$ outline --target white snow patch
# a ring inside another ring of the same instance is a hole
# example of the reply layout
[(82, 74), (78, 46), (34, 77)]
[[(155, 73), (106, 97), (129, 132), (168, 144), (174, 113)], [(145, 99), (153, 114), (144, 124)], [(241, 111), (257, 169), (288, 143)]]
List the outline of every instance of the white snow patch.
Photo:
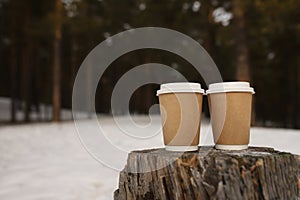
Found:
[[(118, 178), (119, 172), (108, 168), (93, 159), (84, 149), (78, 139), (75, 127), (73, 122), (64, 122), (62, 123), (39, 123), (24, 125), (0, 127), (0, 199), (6, 200), (54, 200), (71, 200), (92, 199), (107, 200), (113, 199), (113, 192), (118, 186)], [(278, 150), (288, 151), (296, 154), (300, 154), (300, 131), (296, 130), (261, 128), (251, 128), (251, 145), (273, 147)], [(212, 136), (208, 121), (205, 120), (201, 127), (201, 145), (209, 145), (213, 144)], [(117, 137), (115, 145), (119, 145), (129, 151), (137, 148), (146, 143), (144, 139), (139, 145), (135, 140), (125, 140), (121, 137)], [(107, 134), (116, 134), (113, 118), (101, 116), (100, 120)], [(162, 137), (155, 137), (147, 147), (157, 147), (162, 146)], [(88, 119), (84, 121), (87, 130), (98, 130), (98, 126), (93, 125)], [(135, 117), (136, 122), (145, 124), (147, 117)], [(157, 124), (152, 126), (154, 130), (160, 127), (160, 120), (153, 120)], [(116, 161), (121, 165), (125, 165), (126, 157)], [(128, 122), (125, 118), (119, 121), (124, 125)], [(129, 131), (131, 127), (127, 127)]]

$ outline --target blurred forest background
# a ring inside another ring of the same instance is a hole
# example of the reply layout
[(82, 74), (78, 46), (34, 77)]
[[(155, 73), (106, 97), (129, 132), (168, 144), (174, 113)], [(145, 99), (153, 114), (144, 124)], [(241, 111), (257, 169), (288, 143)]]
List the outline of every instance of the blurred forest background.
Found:
[[(61, 109), (71, 109), (73, 83), (78, 69), (83, 60), (94, 47), (107, 38), (122, 31), (137, 27), (154, 26), (173, 29), (181, 32), (198, 41), (210, 54), (218, 66), (225, 81), (236, 80), (250, 81), (256, 92), (254, 104), (254, 125), (294, 128), (300, 128), (300, 0), (294, 0), (178, 0), (44, 0), (40, 1), (30, 0), (0, 0), (0, 96), (9, 98), (9, 117), (5, 123), (17, 123), (35, 121), (61, 121)], [(96, 108), (98, 112), (110, 114), (110, 100), (112, 91), (119, 78), (130, 69), (140, 64), (153, 62), (166, 64), (181, 72), (191, 81), (200, 82), (202, 79), (188, 62), (178, 56), (159, 50), (145, 49), (128, 53), (115, 60), (101, 78), (96, 96)], [(157, 102), (156, 91), (159, 85), (147, 85), (138, 89), (131, 98), (130, 107), (131, 112), (143, 114), (147, 113), (150, 106)], [(41, 105), (48, 105), (50, 109), (41, 109)], [(39, 117), (32, 120), (32, 112)], [(17, 117), (17, 113), (22, 113), (22, 117)], [(208, 113), (206, 104), (203, 109)]]

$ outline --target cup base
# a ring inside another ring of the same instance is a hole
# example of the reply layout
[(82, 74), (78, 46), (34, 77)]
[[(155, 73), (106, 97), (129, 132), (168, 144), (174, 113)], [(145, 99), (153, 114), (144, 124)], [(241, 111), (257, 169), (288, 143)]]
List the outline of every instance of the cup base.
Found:
[(224, 145), (216, 144), (215, 147), (216, 149), (221, 150), (243, 150), (248, 148), (248, 145)]
[(167, 145), (166, 147), (165, 145), (165, 149), (168, 151), (182, 151), (180, 152), (189, 151), (196, 151), (198, 150), (198, 146), (175, 146)]

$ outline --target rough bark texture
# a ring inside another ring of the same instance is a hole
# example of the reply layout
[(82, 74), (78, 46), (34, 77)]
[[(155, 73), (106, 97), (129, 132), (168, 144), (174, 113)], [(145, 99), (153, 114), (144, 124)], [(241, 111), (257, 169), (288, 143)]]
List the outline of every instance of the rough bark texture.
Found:
[(212, 147), (201, 147), (198, 151), (181, 153), (175, 152), (169, 152), (162, 149), (156, 149), (131, 152), (128, 158), (127, 164), (124, 169), (120, 174), (119, 185), (119, 189), (115, 191), (114, 200), (127, 200), (136, 199), (151, 200), (155, 199), (159, 200), (176, 199), (202, 199), (200, 200), (210, 199), (288, 199), (287, 200), (300, 199), (300, 194), (299, 190), (300, 184), (300, 157), (289, 153), (275, 151), (273, 148), (266, 148), (252, 147), (247, 150), (239, 151), (226, 151), (216, 150)]

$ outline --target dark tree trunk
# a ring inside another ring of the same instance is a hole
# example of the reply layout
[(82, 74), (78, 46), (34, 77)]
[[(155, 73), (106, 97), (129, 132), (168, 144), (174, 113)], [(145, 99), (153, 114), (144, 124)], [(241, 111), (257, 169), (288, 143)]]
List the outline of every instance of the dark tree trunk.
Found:
[(296, 85), (297, 97), (296, 99), (294, 112), (295, 118), (295, 128), (300, 129), (300, 108), (299, 104), (300, 98), (300, 55), (297, 60), (297, 64), (296, 69), (297, 67), (297, 73), (295, 73), (297, 82)]
[(18, 83), (17, 76), (17, 27), (17, 15), (16, 17), (17, 9), (15, 0), (11, 0), (10, 3), (10, 17), (11, 21), (10, 34), (11, 41), (10, 56), (10, 92), (11, 102), (10, 106), (11, 122), (16, 122), (16, 107), (17, 87), (17, 81)]
[(277, 199), (290, 200), (300, 198), (299, 194), (300, 180), (300, 157), (289, 153), (279, 152), (272, 149), (273, 148), (251, 147), (247, 150), (237, 151), (224, 151), (216, 150), (211, 147), (201, 147), (198, 151), (181, 153), (179, 152), (169, 152), (162, 149), (156, 149), (140, 151), (136, 151), (129, 154), (128, 160), (124, 170), (120, 172), (119, 189), (115, 191), (114, 200), (169, 200), (173, 199), (180, 200), (199, 199), (203, 200), (216, 199), (232, 199), (236, 200), (243, 199), (247, 200), (264, 199)]
[[(149, 110), (149, 109), (153, 103), (153, 90), (152, 85), (146, 85), (144, 88), (144, 95), (142, 103), (143, 101), (144, 103), (142, 113), (145, 114), (147, 114)], [(151, 79), (152, 74), (151, 73), (151, 72), (148, 67), (147, 69), (144, 69), (145, 73), (146, 79)], [(151, 63), (151, 57), (150, 59), (149, 54), (146, 54), (145, 62), (143, 63)]]
[(87, 86), (86, 89), (87, 107), (87, 116), (89, 119), (92, 118), (92, 111), (93, 113), (92, 103), (91, 103), (93, 100), (92, 88), (93, 80), (93, 71), (94, 59), (89, 59), (87, 65), (88, 63), (86, 74), (87, 77), (86, 78), (87, 81), (86, 86)]
[(235, 35), (236, 57), (236, 68), (237, 66), (236, 76), (237, 80), (242, 81), (250, 81), (251, 77), (250, 76), (249, 53), (249, 52), (246, 39), (246, 27), (245, 6), (245, 2), (243, 1), (238, 0), (234, 0), (233, 3), (234, 27), (235, 25)]
[(62, 4), (61, 0), (56, 0), (55, 7), (55, 23), (54, 38), (54, 42), (53, 46), (54, 50), (53, 55), (54, 53), (53, 74), (53, 121), (57, 122), (61, 120), (60, 112), (61, 108), (61, 56), (61, 37), (61, 32), (62, 8)]
[[(42, 120), (40, 109), (40, 102), (39, 91), (43, 90), (42, 89), (41, 87), (40, 72), (39, 59), (38, 57), (34, 57), (32, 56), (32, 78), (32, 105), (34, 105), (37, 116), (37, 120), (40, 121)], [(39, 45), (38, 41), (32, 41), (33, 44), (32, 55), (39, 55)]]
[[(77, 59), (77, 48), (78, 50), (77, 42), (76, 38), (73, 36), (71, 40), (71, 53), (70, 58), (71, 70), (71, 74), (69, 82), (69, 90), (72, 91), (73, 91), (73, 86), (75, 81), (77, 69), (78, 62)], [(72, 118), (73, 118), (72, 114), (71, 117)]]
[(32, 73), (30, 59), (30, 41), (28, 32), (29, 30), (29, 23), (30, 17), (29, 12), (30, 14), (28, 7), (24, 7), (23, 22), (23, 30), (22, 55), (22, 93), (23, 99), (25, 104), (23, 110), (24, 108), (24, 116), (23, 120), (26, 122), (30, 122), (30, 117), (31, 97), (31, 75)]
[(70, 58), (71, 64), (71, 76), (70, 87), (70, 91), (74, 90), (73, 89), (73, 85), (76, 77), (77, 65), (77, 47), (78, 49), (77, 43), (75, 37), (72, 38), (71, 50), (71, 54)]
[(297, 75), (298, 68), (297, 63), (295, 66), (291, 66), (292, 70), (291, 68), (289, 79), (290, 87), (289, 85), (291, 97), (291, 111), (290, 120), (291, 128), (296, 129), (297, 127), (297, 123), (298, 109), (297, 107), (299, 103), (298, 98), (298, 81), (299, 77)]
[(207, 2), (206, 8), (207, 18), (207, 26), (206, 24), (207, 30), (207, 34), (204, 43), (204, 47), (206, 50), (212, 57), (214, 59), (216, 58), (215, 54), (216, 48), (216, 30), (213, 13), (214, 9), (213, 4), (212, 6), (210, 2)]
[[(246, 2), (247, 1), (233, 0), (233, 13), (234, 17), (235, 37), (235, 46), (236, 68), (236, 80), (241, 81), (246, 81), (251, 82), (250, 64), (249, 59), (249, 49), (247, 44), (246, 33), (246, 18), (245, 14)], [(253, 98), (252, 107), (251, 124), (254, 125), (256, 124), (255, 100), (255, 95)]]

